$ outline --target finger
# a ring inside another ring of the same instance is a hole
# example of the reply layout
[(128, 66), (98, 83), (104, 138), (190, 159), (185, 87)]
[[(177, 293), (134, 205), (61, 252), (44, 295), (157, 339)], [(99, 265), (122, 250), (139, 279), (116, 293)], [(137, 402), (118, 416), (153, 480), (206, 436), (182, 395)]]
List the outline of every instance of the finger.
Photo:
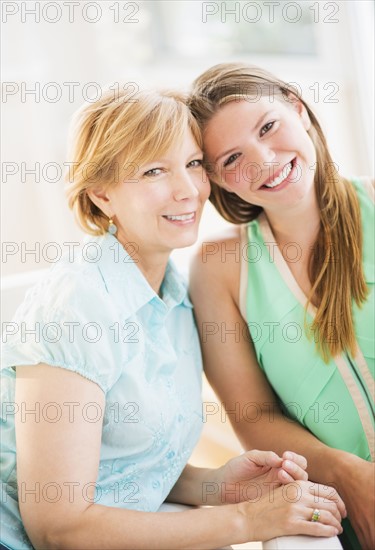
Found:
[(285, 451), (282, 456), (283, 460), (289, 460), (294, 462), (305, 471), (307, 468), (307, 461), (305, 457), (294, 452), (290, 451)]
[(332, 502), (328, 502), (323, 499), (319, 499), (315, 498), (313, 506), (314, 506), (322, 511), (324, 510), (330, 513), (334, 516), (336, 517), (337, 521), (341, 522), (342, 518), (342, 517), (338, 508), (336, 504)]
[(336, 505), (340, 513), (343, 518), (347, 517), (347, 512), (346, 507), (344, 502), (337, 492), (336, 491), (336, 496), (334, 500), (333, 501)]
[[(315, 509), (311, 509), (307, 508), (307, 521), (313, 524), (319, 524), (331, 526), (335, 528), (340, 534), (343, 530), (341, 524), (337, 517), (328, 510), (322, 509), (318, 507)], [(319, 512), (319, 519), (316, 521), (312, 521), (313, 514), (317, 509)]]
[(265, 451), (254, 450), (246, 452), (246, 454), (250, 460), (251, 460), (256, 464), (260, 466), (277, 467), (281, 467), (282, 459), (275, 452), (271, 451)]
[(336, 536), (343, 531), (336, 528), (332, 525), (328, 525), (321, 523), (317, 522), (305, 521), (301, 521), (301, 525), (300, 532), (306, 535), (318, 537), (332, 537)]
[(336, 505), (340, 513), (343, 518), (347, 517), (346, 507), (342, 499), (334, 488), (314, 483), (310, 488), (310, 492), (318, 497), (323, 499), (324, 502), (334, 502)]
[(287, 470), (282, 468), (281, 467), (277, 473), (277, 477), (279, 481), (283, 484), (293, 483), (297, 480), (307, 480), (307, 474), (304, 470), (300, 470), (297, 472), (289, 474)]
[(320, 497), (314, 496), (309, 506), (322, 510), (325, 510), (329, 512), (336, 517), (339, 522), (341, 522), (342, 518), (342, 516), (338, 507), (336, 503), (332, 501), (330, 501), (322, 497)]
[(282, 469), (289, 474), (292, 479), (292, 481), (297, 480), (302, 480), (307, 481), (308, 479), (308, 475), (306, 471), (300, 466), (295, 462), (288, 460), (284, 460), (282, 464)]
[(296, 480), (286, 471), (282, 469), (280, 469), (277, 474), (277, 477), (279, 481), (283, 484), (286, 484), (291, 483)]

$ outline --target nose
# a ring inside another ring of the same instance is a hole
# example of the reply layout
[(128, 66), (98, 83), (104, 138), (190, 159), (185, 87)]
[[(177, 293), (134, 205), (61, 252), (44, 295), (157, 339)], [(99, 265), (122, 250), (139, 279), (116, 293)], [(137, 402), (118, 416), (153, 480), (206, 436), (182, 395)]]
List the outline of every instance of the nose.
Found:
[(249, 146), (246, 157), (247, 158), (246, 173), (247, 177), (252, 181), (258, 181), (266, 171), (267, 175), (276, 165), (276, 153), (270, 142), (260, 142), (255, 145), (253, 143)]
[(174, 200), (179, 201), (197, 198), (199, 195), (199, 191), (197, 178), (202, 177), (195, 174), (189, 173), (186, 169), (180, 173), (175, 175), (173, 191)]

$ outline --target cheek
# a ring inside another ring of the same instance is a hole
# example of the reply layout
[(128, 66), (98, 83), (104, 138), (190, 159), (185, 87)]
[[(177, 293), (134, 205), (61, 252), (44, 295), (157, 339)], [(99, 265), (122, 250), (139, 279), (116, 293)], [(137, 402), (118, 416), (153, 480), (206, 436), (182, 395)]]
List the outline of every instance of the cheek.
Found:
[(243, 168), (239, 163), (233, 167), (229, 167), (225, 169), (223, 167), (216, 175), (217, 181), (220, 182), (220, 187), (227, 187), (231, 189), (236, 189), (241, 184)]
[(309, 135), (308, 135), (306, 131), (301, 136), (299, 142), (296, 146), (296, 150), (302, 155), (302, 165), (305, 165), (305, 169), (309, 174), (309, 172), (314, 173), (313, 167), (316, 162), (316, 152), (315, 147)]
[(134, 202), (135, 206), (138, 211), (149, 212), (154, 212), (158, 210), (158, 208), (163, 208), (164, 205), (170, 201), (170, 190), (168, 185), (149, 185), (148, 187), (143, 189), (141, 193), (136, 197)]
[(247, 191), (249, 188), (261, 181), (261, 172), (260, 168), (257, 163), (249, 161), (245, 159), (233, 169), (226, 171), (221, 179), (231, 191), (237, 192), (243, 189)]
[(288, 148), (297, 151), (309, 158), (315, 156), (315, 149), (310, 137), (300, 121), (294, 121), (294, 123), (290, 125), (282, 131), (278, 133), (278, 144), (283, 145), (288, 144)]

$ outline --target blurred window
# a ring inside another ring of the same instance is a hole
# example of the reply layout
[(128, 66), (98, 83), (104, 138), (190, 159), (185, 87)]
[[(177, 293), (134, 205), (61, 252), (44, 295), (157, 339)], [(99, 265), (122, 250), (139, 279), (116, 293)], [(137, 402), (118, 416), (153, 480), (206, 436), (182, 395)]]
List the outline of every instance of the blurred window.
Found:
[[(243, 1), (208, 2), (163, 0), (134, 2), (122, 1), (113, 3), (113, 13), (101, 22), (104, 52), (113, 54), (115, 46), (118, 55), (126, 55), (127, 61), (140, 62), (157, 61), (161, 59), (176, 60), (181, 64), (181, 59), (190, 60), (204, 52), (205, 57), (210, 58), (221, 54), (234, 57), (249, 54), (283, 55), (302, 56), (317, 54), (314, 25), (319, 17), (329, 22), (335, 22), (335, 2), (327, 2), (320, 6), (318, 2), (292, 2), (284, 0), (279, 2)], [(126, 22), (126, 32), (123, 26), (113, 25), (113, 18)], [(111, 33), (106, 33), (109, 26)], [(285, 32), (286, 24), (289, 32)]]

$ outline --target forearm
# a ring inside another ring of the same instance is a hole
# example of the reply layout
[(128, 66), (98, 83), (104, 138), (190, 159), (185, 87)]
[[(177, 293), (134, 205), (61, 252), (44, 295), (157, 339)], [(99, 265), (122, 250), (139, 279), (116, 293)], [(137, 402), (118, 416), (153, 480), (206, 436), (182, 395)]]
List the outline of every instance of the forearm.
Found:
[(208, 505), (213, 506), (221, 503), (220, 498), (220, 490), (218, 476), (218, 471), (215, 469), (194, 467), (188, 464), (184, 469), (180, 477), (167, 497), (167, 501), (191, 505)]
[(94, 504), (81, 514), (78, 520), (72, 525), (62, 525), (60, 531), (51, 533), (38, 547), (47, 547), (51, 550), (56, 549), (88, 550), (109, 549), (114, 550), (161, 549), (165, 550), (188, 549), (209, 549), (222, 547), (231, 543), (244, 542), (239, 534), (242, 521), (235, 505), (228, 505), (224, 507), (206, 508), (175, 513), (153, 513), (111, 508)]
[(345, 461), (344, 457), (350, 453), (331, 448), (320, 441), (307, 429), (278, 412), (271, 415), (269, 411), (263, 411), (260, 420), (255, 423), (250, 423), (243, 420), (232, 424), (245, 450), (256, 448), (260, 450), (272, 450), (281, 456), (285, 450), (294, 451), (306, 457), (308, 465), (307, 469), (310, 479), (319, 483), (340, 485), (341, 470), (344, 466)]

